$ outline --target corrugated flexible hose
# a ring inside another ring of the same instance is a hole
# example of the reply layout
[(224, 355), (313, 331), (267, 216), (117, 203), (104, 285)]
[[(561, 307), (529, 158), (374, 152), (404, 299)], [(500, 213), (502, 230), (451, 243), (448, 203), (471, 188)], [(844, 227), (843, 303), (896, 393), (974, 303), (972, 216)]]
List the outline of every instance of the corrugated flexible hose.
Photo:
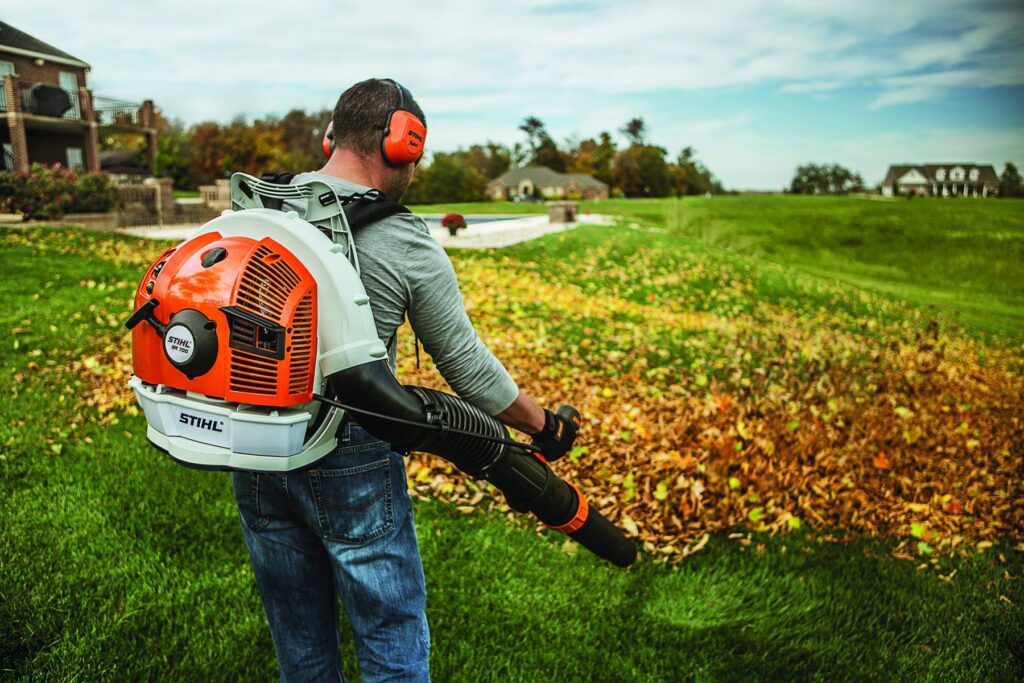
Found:
[(521, 512), (531, 512), (549, 527), (563, 532), (600, 557), (620, 567), (627, 567), (636, 560), (636, 548), (606, 517), (590, 506), (577, 488), (562, 479), (527, 445), (510, 440), (504, 426), (494, 418), (456, 396), (426, 388), (400, 385), (383, 360), (347, 369), (328, 378), (337, 397), (337, 404), (353, 410), (362, 426), (373, 435), (392, 444), (397, 450), (426, 452), (441, 456), (470, 476), (486, 479), (504, 493), (510, 506)]

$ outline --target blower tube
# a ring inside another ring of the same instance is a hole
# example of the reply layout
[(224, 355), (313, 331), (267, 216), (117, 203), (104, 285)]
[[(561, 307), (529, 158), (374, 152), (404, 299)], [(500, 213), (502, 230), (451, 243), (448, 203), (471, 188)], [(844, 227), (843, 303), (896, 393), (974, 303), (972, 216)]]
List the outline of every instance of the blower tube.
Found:
[(428, 452), (445, 458), (466, 474), (489, 481), (503, 492), (510, 507), (521, 512), (531, 512), (549, 527), (564, 533), (598, 556), (620, 567), (628, 567), (636, 560), (636, 548), (610, 521), (589, 505), (577, 488), (558, 477), (545, 462), (526, 449), (446, 431), (450, 428), (507, 440), (507, 432), (500, 422), (456, 396), (421, 387), (403, 386), (398, 383), (384, 360), (353, 366), (328, 377), (330, 386), (339, 401), (361, 409), (409, 421), (439, 425), (440, 430), (399, 424), (385, 417), (358, 414), (359, 424), (375, 437), (390, 442), (396, 450)]

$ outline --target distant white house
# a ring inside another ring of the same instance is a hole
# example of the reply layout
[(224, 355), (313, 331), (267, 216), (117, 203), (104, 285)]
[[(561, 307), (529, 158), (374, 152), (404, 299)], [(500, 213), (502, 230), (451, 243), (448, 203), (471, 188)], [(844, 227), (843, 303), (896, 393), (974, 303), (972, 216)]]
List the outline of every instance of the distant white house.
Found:
[(886, 196), (902, 195), (907, 196), (939, 196), (988, 197), (998, 194), (999, 179), (993, 166), (970, 163), (950, 163), (946, 164), (907, 164), (890, 166), (882, 186), (882, 194)]

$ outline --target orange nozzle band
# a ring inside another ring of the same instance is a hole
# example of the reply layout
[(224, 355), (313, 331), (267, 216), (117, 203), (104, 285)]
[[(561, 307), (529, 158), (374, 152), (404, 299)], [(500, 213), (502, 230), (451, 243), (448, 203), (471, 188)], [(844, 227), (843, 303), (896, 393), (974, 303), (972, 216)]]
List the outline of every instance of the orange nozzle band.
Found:
[(582, 527), (588, 518), (589, 511), (589, 507), (586, 499), (575, 485), (568, 483), (576, 492), (579, 503), (577, 510), (573, 517), (566, 523), (558, 526), (546, 525), (551, 529), (568, 534), (576, 531)]

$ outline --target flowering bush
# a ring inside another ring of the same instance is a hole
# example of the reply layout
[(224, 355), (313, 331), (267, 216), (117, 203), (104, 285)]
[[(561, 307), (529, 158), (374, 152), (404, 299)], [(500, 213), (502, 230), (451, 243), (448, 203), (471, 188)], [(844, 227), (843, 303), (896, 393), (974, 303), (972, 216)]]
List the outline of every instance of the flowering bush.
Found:
[(117, 205), (117, 191), (112, 182), (104, 175), (92, 173), (81, 174), (60, 165), (46, 166), (38, 163), (32, 165), (29, 172), (0, 171), (0, 211), (7, 213), (22, 213), (25, 219), (58, 219), (66, 213), (109, 211)]
[(467, 224), (465, 217), (460, 214), (454, 213), (449, 213), (444, 216), (441, 221), (441, 225), (446, 228), (452, 236), (456, 235), (458, 230), (466, 228)]

